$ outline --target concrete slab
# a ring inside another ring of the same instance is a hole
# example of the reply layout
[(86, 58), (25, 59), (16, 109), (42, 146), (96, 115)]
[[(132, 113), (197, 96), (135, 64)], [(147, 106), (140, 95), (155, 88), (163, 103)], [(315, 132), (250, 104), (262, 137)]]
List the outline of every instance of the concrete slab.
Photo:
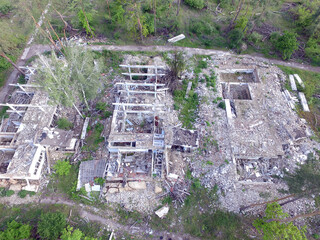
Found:
[(298, 74), (294, 74), (294, 76), (297, 80), (300, 85), (304, 88), (305, 88), (305, 86), (302, 80)]
[(230, 101), (229, 99), (225, 99), (226, 112), (227, 116), (228, 119), (232, 119), (232, 115)]
[(310, 111), (306, 98), (304, 93), (300, 92), (299, 91), (299, 96), (301, 103), (302, 106), (304, 111), (306, 112), (310, 112)]
[(295, 84), (294, 76), (293, 75), (289, 75), (289, 79), (292, 91), (297, 91), (296, 82)]

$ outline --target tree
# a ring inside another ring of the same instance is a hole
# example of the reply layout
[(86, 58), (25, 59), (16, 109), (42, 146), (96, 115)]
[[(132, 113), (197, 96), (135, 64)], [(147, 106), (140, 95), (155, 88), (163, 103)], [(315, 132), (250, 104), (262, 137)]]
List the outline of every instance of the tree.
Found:
[(283, 35), (280, 35), (276, 33), (271, 34), (270, 39), (277, 51), (278, 50), (281, 54), (283, 59), (286, 60), (290, 59), (291, 56), (295, 50), (297, 50), (299, 45), (296, 38), (296, 34), (291, 32), (286, 31), (285, 30)]
[(179, 84), (178, 78), (181, 73), (185, 68), (185, 60), (182, 52), (174, 52), (174, 53), (171, 59), (169, 59), (168, 64), (170, 68), (170, 71), (168, 75), (168, 81), (167, 79), (168, 86), (170, 90), (172, 92), (178, 88)]
[(0, 232), (0, 240), (13, 240), (28, 239), (30, 236), (31, 226), (27, 224), (23, 224), (19, 223), (14, 220), (7, 224), (7, 229), (2, 232)]
[(304, 226), (301, 230), (297, 227), (291, 222), (283, 222), (280, 220), (285, 220), (289, 215), (286, 213), (284, 213), (281, 207), (278, 203), (271, 203), (273, 204), (268, 204), (265, 213), (265, 217), (256, 219), (253, 223), (253, 226), (257, 229), (260, 234), (263, 234), (263, 240), (293, 240), (291, 239), (300, 240), (307, 240), (305, 235), (306, 227)]
[(281, 190), (284, 192), (292, 194), (299, 197), (310, 197), (314, 194), (320, 194), (320, 161), (316, 159), (313, 155), (310, 154), (305, 164), (299, 164), (293, 173), (285, 173), (284, 179), (288, 186), (288, 191)]
[(70, 163), (66, 160), (58, 160), (53, 167), (56, 172), (59, 176), (67, 176), (69, 174), (71, 167)]
[(66, 55), (66, 60), (71, 71), (70, 79), (70, 83), (75, 89), (76, 97), (84, 101), (89, 110), (88, 100), (96, 97), (98, 90), (102, 87), (102, 83), (100, 79), (102, 68), (102, 63), (101, 59), (94, 59), (94, 53), (91, 51), (82, 47), (76, 46), (71, 46), (66, 48), (65, 57)]
[(64, 214), (60, 212), (47, 212), (49, 213), (42, 214), (38, 223), (38, 231), (37, 231), (41, 237), (42, 238), (50, 240), (55, 240), (59, 237), (66, 225), (66, 218)]
[(59, 58), (54, 51), (49, 59), (39, 54), (39, 63), (38, 72), (36, 80), (39, 85), (48, 93), (51, 100), (56, 104), (60, 104), (67, 107), (74, 106), (80, 115), (81, 113), (75, 104), (79, 100), (84, 101), (89, 110), (88, 100), (95, 97), (98, 89), (102, 87), (102, 82), (100, 81), (101, 63), (100, 59), (94, 59), (94, 53), (84, 48), (77, 46), (71, 46), (66, 46), (65, 57)]

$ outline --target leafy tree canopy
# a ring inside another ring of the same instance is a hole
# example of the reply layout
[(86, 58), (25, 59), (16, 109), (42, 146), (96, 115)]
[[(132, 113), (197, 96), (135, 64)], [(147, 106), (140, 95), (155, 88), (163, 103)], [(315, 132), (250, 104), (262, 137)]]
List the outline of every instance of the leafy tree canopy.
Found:
[(270, 39), (274, 46), (281, 54), (283, 59), (286, 60), (290, 59), (291, 56), (295, 50), (297, 50), (299, 45), (296, 38), (296, 34), (291, 32), (285, 31), (283, 35), (276, 33), (271, 34)]
[(282, 220), (289, 216), (287, 213), (284, 213), (280, 205), (276, 202), (272, 203), (273, 204), (268, 204), (265, 213), (265, 217), (256, 219), (252, 225), (263, 235), (263, 240), (293, 240), (291, 239), (298, 240), (307, 240), (305, 235), (306, 227), (304, 227), (300, 230), (291, 222), (282, 222), (276, 220)]
[(61, 176), (65, 176), (69, 174), (71, 167), (70, 163), (66, 160), (58, 160), (54, 166), (53, 167), (58, 175)]
[(27, 224), (23, 224), (19, 223), (14, 220), (7, 224), (7, 229), (2, 232), (0, 232), (0, 240), (13, 240), (28, 239), (30, 236), (31, 226)]
[(49, 213), (42, 214), (38, 223), (38, 232), (41, 237), (45, 239), (52, 240), (56, 240), (61, 234), (66, 225), (66, 218), (64, 214), (60, 212), (47, 212)]

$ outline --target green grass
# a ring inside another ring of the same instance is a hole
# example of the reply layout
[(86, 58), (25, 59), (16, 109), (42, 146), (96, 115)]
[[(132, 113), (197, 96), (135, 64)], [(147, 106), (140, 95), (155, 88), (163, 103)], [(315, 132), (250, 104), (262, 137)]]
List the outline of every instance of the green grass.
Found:
[[(0, 232), (4, 229), (8, 222), (15, 220), (18, 222), (25, 224), (30, 224), (33, 228), (34, 231), (31, 231), (32, 235), (32, 239), (39, 239), (36, 235), (36, 227), (42, 213), (55, 212), (61, 212), (66, 216), (70, 216), (67, 223), (75, 229), (77, 228), (81, 230), (87, 237), (94, 237), (100, 240), (109, 239), (110, 232), (105, 229), (105, 227), (95, 222), (88, 222), (80, 217), (78, 211), (77, 206), (69, 206), (61, 204), (52, 204), (48, 205), (42, 204), (28, 204), (18, 205), (15, 207), (10, 207), (10, 205), (4, 204), (0, 204)], [(69, 213), (72, 209), (72, 214)]]
[(57, 122), (57, 125), (59, 129), (68, 130), (69, 130), (73, 127), (73, 123), (72, 123), (66, 118), (59, 118)]
[(192, 181), (190, 190), (190, 194), (185, 200), (184, 204), (176, 209), (171, 204), (168, 215), (164, 219), (160, 219), (156, 216), (152, 216), (152, 219), (150, 223), (153, 228), (158, 229), (167, 229), (167, 231), (176, 231), (181, 232), (183, 231), (193, 236), (208, 240), (211, 239), (248, 239), (245, 233), (244, 222), (245, 218), (232, 213), (226, 212), (218, 208), (218, 197), (217, 193), (218, 189), (217, 185), (211, 190), (206, 189), (201, 185), (199, 180), (191, 177)]
[(73, 197), (76, 192), (76, 188), (77, 184), (79, 167), (78, 165), (73, 164), (70, 169), (70, 171), (68, 175), (62, 175), (62, 176), (55, 174), (51, 175), (49, 185), (48, 183), (47, 192), (50, 193), (58, 193), (63, 194), (69, 197)]
[(309, 71), (293, 68), (285, 66), (278, 65), (279, 68), (288, 75), (289, 74), (298, 74), (304, 83), (305, 87), (304, 90), (297, 82), (297, 87), (299, 90), (304, 92), (308, 102), (309, 106), (311, 112), (305, 112), (300, 109), (302, 108), (297, 109), (299, 115), (307, 120), (310, 125), (318, 137), (320, 137), (320, 123), (314, 118), (320, 115), (320, 99), (313, 97), (313, 95), (318, 94), (320, 94), (320, 73)]
[(197, 85), (196, 80), (189, 80), (193, 82), (192, 87), (192, 88), (189, 93), (187, 99), (185, 98), (188, 81), (184, 80), (183, 83), (182, 89), (179, 90), (175, 90), (173, 94), (175, 110), (179, 110), (179, 118), (183, 125), (182, 126), (189, 129), (193, 129), (193, 124), (198, 116), (198, 111), (199, 101), (198, 94), (193, 91), (193, 88), (194, 90), (196, 83)]
[(104, 138), (100, 136), (104, 128), (103, 124), (99, 123), (98, 123), (93, 127), (92, 131), (89, 127), (88, 132), (88, 136), (86, 139), (86, 144), (87, 145), (83, 146), (83, 150), (92, 152), (96, 151), (99, 147), (99, 144), (104, 141)]

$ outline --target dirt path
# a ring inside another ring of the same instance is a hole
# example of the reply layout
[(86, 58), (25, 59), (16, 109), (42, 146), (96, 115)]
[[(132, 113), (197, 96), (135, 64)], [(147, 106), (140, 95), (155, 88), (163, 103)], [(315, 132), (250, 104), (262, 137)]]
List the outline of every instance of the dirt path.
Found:
[[(198, 238), (192, 237), (186, 234), (180, 233), (171, 233), (163, 231), (154, 230), (147, 226), (137, 226), (133, 225), (129, 226), (120, 224), (111, 218), (105, 218), (91, 212), (98, 210), (102, 216), (104, 214), (104, 210), (97, 209), (90, 206), (86, 206), (79, 204), (73, 202), (68, 200), (64, 200), (60, 198), (53, 198), (47, 197), (39, 200), (39, 204), (62, 204), (70, 206), (77, 206), (79, 211), (80, 217), (86, 219), (90, 221), (94, 221), (106, 226), (110, 229), (114, 230), (117, 236), (117, 232), (126, 232), (137, 237), (142, 237), (144, 240), (144, 237), (149, 237), (146, 239), (161, 239), (166, 240), (170, 239), (175, 240), (198, 240)], [(93, 211), (88, 211), (82, 208), (84, 207), (88, 208)], [(106, 211), (105, 215), (110, 216)]]
[(246, 55), (238, 55), (234, 54), (229, 51), (214, 50), (210, 49), (192, 48), (185, 47), (163, 46), (143, 46), (127, 45), (123, 46), (109, 45), (89, 45), (88, 47), (93, 50), (100, 51), (104, 50), (117, 51), (151, 51), (151, 52), (155, 51), (159, 52), (174, 51), (184, 51), (192, 54), (207, 55), (233, 56), (238, 57), (249, 57), (257, 59), (258, 61), (262, 61), (266, 62), (270, 64), (275, 64), (287, 66), (315, 72), (320, 72), (320, 67), (315, 67), (308, 65), (298, 63), (294, 62), (288, 62), (275, 59), (270, 59), (258, 56)]

